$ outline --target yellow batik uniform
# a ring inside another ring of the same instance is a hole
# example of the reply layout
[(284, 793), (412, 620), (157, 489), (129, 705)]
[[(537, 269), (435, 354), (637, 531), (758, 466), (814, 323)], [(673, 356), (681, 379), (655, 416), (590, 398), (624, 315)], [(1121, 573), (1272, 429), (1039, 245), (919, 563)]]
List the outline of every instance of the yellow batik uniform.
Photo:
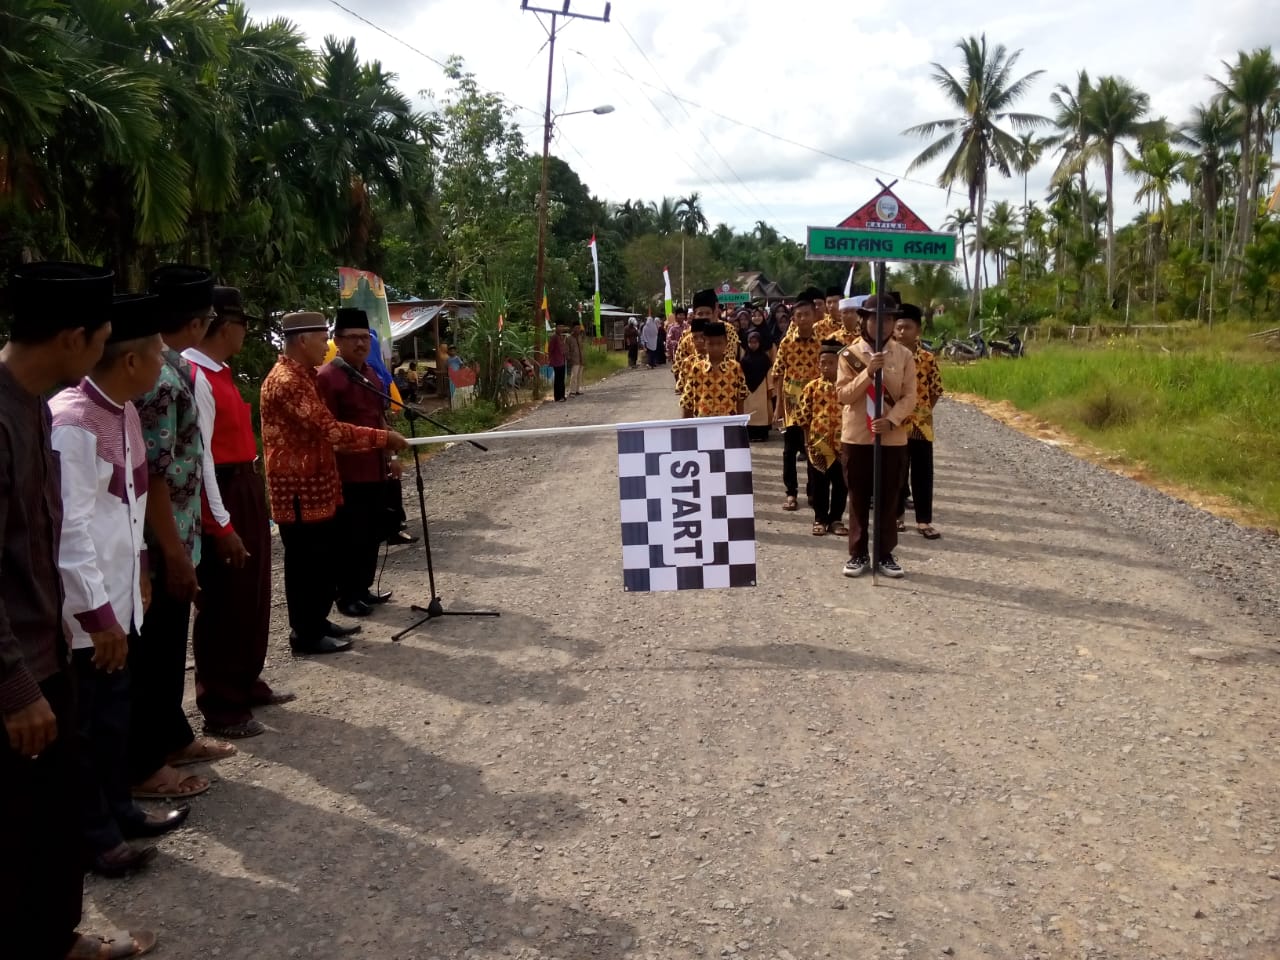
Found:
[(821, 342), (816, 336), (806, 340), (796, 339), (783, 341), (779, 344), (773, 367), (775, 382), (785, 395), (785, 427), (796, 426), (794, 415), (801, 394), (808, 382), (819, 377), (818, 360), (821, 350)]
[(810, 463), (821, 472), (825, 472), (837, 462), (841, 439), (843, 408), (836, 396), (834, 383), (819, 377), (806, 384), (798, 400), (795, 418), (796, 423), (806, 431), (806, 450)]
[(692, 410), (696, 417), (726, 416), (738, 413), (739, 405), (745, 401), (749, 394), (744, 374), (738, 362), (728, 358), (713, 366), (708, 358), (696, 357), (685, 369), (680, 403), (683, 409)]
[(933, 420), (932, 416), (933, 410), (943, 393), (942, 383), (936, 357), (922, 346), (918, 346), (914, 352), (917, 380), (917, 405), (913, 414), (909, 416), (904, 424), (910, 428), (909, 438), (934, 442)]
[(833, 339), (838, 340), (847, 347), (852, 345), (853, 343), (861, 338), (861, 333), (860, 326), (856, 326), (853, 332), (847, 331), (842, 323), (838, 323), (835, 328), (823, 339)]
[[(682, 336), (677, 346), (674, 362), (679, 361), (694, 353), (693, 331), (688, 329)], [(736, 357), (739, 350), (739, 338), (736, 328), (726, 324), (727, 346), (726, 357)]]
[(826, 339), (837, 337), (837, 335), (843, 333), (843, 322), (838, 318), (825, 317), (814, 325), (814, 337), (820, 341)]

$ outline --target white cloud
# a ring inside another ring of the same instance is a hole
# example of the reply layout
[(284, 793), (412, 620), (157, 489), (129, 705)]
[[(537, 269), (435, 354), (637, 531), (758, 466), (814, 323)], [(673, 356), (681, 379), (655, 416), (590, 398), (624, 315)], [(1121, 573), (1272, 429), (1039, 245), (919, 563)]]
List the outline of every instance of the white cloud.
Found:
[[(555, 148), (596, 193), (614, 200), (701, 192), (708, 220), (744, 228), (763, 218), (800, 239), (805, 225), (836, 222), (878, 190), (870, 167), (899, 177), (924, 143), (898, 135), (907, 126), (952, 114), (930, 77), (929, 61), (956, 64), (955, 41), (984, 30), (990, 40), (1023, 51), (1018, 71), (1046, 70), (1019, 109), (1050, 114), (1048, 96), (1057, 82), (1072, 84), (1078, 69), (1124, 75), (1151, 95), (1154, 114), (1180, 121), (1213, 91), (1206, 77), (1243, 48), (1280, 44), (1280, 19), (1263, 13), (1272, 0), (1092, 0), (1051, 6), (1022, 0), (991, 0), (977, 10), (944, 0), (919, 0), (908, 9), (880, 0), (852, 4), (838, 0), (724, 0), (715, 4), (683, 0), (615, 1), (612, 23), (570, 22), (558, 42), (552, 109), (586, 109), (609, 102), (615, 113), (564, 118)], [(546, 74), (545, 34), (533, 16), (513, 0), (343, 0), (349, 7), (437, 60), (460, 53), (483, 85), (530, 109), (517, 114), (533, 146), (538, 144)], [(250, 0), (254, 16), (287, 15), (318, 45), (327, 33), (356, 37), (361, 53), (396, 71), (407, 93), (447, 86), (438, 66), (323, 0)], [(894, 189), (935, 229), (965, 196), (936, 188), (937, 169), (919, 171)], [(829, 159), (731, 123), (718, 113), (864, 165)], [(992, 198), (1022, 201), (1022, 182), (995, 179)], [(1048, 156), (1030, 178), (1033, 196), (1044, 189), (1057, 159)], [(1118, 184), (1120, 223), (1132, 213), (1132, 183)], [(598, 14), (605, 0), (573, 0), (573, 9)], [(666, 89), (703, 107), (677, 103)]]

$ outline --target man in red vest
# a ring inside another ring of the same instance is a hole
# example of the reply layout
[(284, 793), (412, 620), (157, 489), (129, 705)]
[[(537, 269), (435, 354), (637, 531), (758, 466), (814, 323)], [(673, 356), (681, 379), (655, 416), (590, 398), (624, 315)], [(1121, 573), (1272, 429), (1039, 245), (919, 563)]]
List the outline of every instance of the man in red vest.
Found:
[(243, 398), (227, 361), (241, 350), (250, 318), (245, 313), (238, 288), (214, 287), (215, 316), (201, 344), (183, 352), (194, 374), (194, 393), (206, 449), (206, 481), (201, 505), (204, 542), (198, 573), (200, 592), (193, 631), (197, 704), (205, 720), (204, 733), (234, 739), (258, 735), (266, 729), (253, 715), (252, 708), (289, 702), (295, 695), (274, 690), (260, 677), (267, 651), (271, 602), (271, 535), (250, 406)]

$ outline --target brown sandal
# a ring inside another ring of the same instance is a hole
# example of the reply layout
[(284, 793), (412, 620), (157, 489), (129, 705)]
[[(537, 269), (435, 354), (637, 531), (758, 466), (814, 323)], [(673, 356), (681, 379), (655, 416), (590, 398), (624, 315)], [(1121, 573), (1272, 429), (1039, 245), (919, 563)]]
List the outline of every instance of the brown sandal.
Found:
[(233, 745), (205, 737), (197, 737), (194, 741), (181, 750), (171, 755), (166, 761), (167, 765), (171, 767), (181, 767), (200, 763), (215, 762), (235, 755), (238, 751)]
[(813, 536), (825, 536), (828, 532), (826, 525), (819, 522), (814, 522), (812, 529)]
[(66, 960), (125, 960), (151, 952), (157, 944), (157, 935), (150, 931), (129, 931), (119, 930), (106, 936), (80, 935), (66, 956)]
[(848, 527), (843, 522), (835, 522), (830, 526), (830, 531), (833, 535), (847, 537), (849, 533)]
[(190, 798), (205, 793), (210, 787), (210, 783), (202, 777), (194, 775), (183, 776), (175, 769), (166, 765), (145, 781), (132, 789), (132, 796), (137, 799), (165, 800)]
[(798, 508), (798, 502), (796, 496), (787, 496), (783, 505), (783, 510), (789, 512), (795, 512)]
[(917, 526), (919, 532), (926, 540), (938, 540), (942, 535), (936, 531), (930, 524), (922, 524)]

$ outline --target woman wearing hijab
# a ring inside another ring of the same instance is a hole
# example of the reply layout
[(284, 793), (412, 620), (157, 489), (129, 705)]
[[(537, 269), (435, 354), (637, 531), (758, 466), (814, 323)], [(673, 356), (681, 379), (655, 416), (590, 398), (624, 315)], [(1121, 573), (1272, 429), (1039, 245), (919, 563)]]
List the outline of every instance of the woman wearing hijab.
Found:
[(647, 318), (641, 334), (641, 340), (646, 350), (647, 356), (647, 365), (649, 369), (654, 369), (657, 364), (659, 333), (658, 320), (650, 314)]
[(747, 332), (745, 339), (746, 344), (740, 362), (749, 392), (744, 405), (744, 412), (750, 415), (748, 426), (749, 439), (753, 441), (766, 441), (770, 436), (770, 409), (768, 375), (772, 362), (760, 330), (753, 328)]

